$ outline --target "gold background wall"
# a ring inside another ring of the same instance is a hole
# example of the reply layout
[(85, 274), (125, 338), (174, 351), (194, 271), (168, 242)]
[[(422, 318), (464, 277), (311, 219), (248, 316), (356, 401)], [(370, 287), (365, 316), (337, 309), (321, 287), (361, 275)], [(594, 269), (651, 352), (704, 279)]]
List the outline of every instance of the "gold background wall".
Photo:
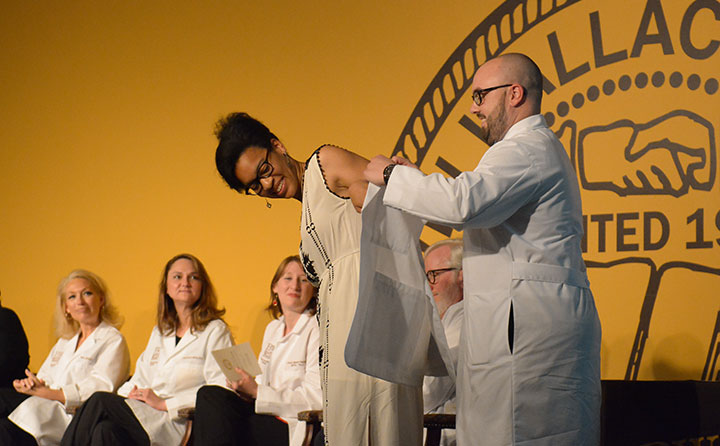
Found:
[[(279, 260), (298, 249), (299, 202), (275, 201), (271, 210), (259, 199), (241, 197), (224, 186), (214, 168), (214, 121), (230, 111), (246, 111), (262, 120), (278, 135), (296, 158), (305, 159), (321, 143), (334, 143), (368, 156), (392, 153), (419, 99), (460, 44), (482, 23), (492, 23), (494, 9), (518, 2), (489, 1), (309, 2), (166, 2), (3, 2), (0, 20), (0, 285), (3, 305), (16, 310), (24, 325), (31, 345), (31, 368), (37, 370), (53, 344), (52, 317), (56, 283), (73, 268), (87, 268), (104, 277), (126, 322), (123, 328), (134, 361), (141, 352), (153, 325), (159, 275), (166, 260), (180, 252), (194, 253), (207, 265), (237, 342), (250, 341), (257, 352), (268, 316), (262, 311), (268, 300), (268, 283)], [(626, 377), (644, 302), (654, 301), (649, 336), (634, 377), (643, 379), (700, 378), (714, 348), (720, 284), (720, 231), (717, 156), (719, 52), (704, 58), (689, 56), (683, 45), (683, 19), (690, 21), (688, 39), (696, 48), (710, 48), (720, 37), (720, 11), (716, 1), (532, 1), (524, 7), (529, 16), (547, 15), (528, 29), (500, 16), (485, 42), (492, 51), (506, 41), (506, 51), (524, 51), (536, 60), (555, 89), (545, 98), (543, 111), (552, 114), (555, 132), (571, 120), (575, 130), (562, 133), (568, 150), (583, 154), (584, 205), (588, 220), (587, 260), (596, 264), (589, 275), (603, 325), (603, 378)], [(672, 120), (658, 131), (680, 146), (698, 149), (668, 159), (662, 152), (639, 167), (627, 168), (622, 149), (628, 140), (627, 131), (586, 134), (584, 147), (578, 144), (580, 130), (625, 119), (641, 125), (676, 109), (690, 109), (710, 122), (710, 129)], [(470, 106), (468, 91), (459, 91), (463, 99), (446, 107), (448, 118), (430, 125), (439, 126), (422, 169), (440, 171), (434, 160), (440, 156), (462, 171), (472, 169), (486, 148), (461, 123)], [(592, 184), (603, 179), (622, 185), (624, 171), (639, 185), (636, 169), (652, 172), (651, 165), (670, 173), (670, 188), (652, 174), (641, 195), (592, 189)], [(643, 214), (653, 211), (667, 216), (670, 234), (662, 248), (651, 249), (664, 232), (659, 220), (650, 220), (650, 246), (644, 245)], [(625, 57), (598, 64), (592, 20), (602, 34), (605, 55), (625, 51)], [(586, 72), (562, 77), (550, 43), (553, 32), (567, 72), (588, 62)], [(669, 268), (660, 281), (657, 269), (680, 260), (707, 269)], [(598, 218), (607, 220), (605, 246), (601, 249)], [(614, 79), (615, 95), (601, 89), (607, 79)], [(429, 228), (423, 237), (430, 243), (442, 236)], [(697, 170), (689, 169), (686, 158), (705, 161)], [(681, 85), (670, 85), (673, 70), (681, 72)], [(652, 259), (648, 262), (608, 263), (627, 258)], [(636, 76), (643, 71), (651, 77), (644, 88)], [(651, 75), (666, 72), (664, 82), (656, 86)], [(420, 122), (410, 125), (416, 134), (424, 133)], [(469, 77), (455, 66), (456, 80)], [(631, 214), (619, 228), (619, 213)], [(640, 34), (640, 52), (632, 54)], [(580, 93), (584, 104), (571, 100)], [(662, 44), (670, 39), (672, 53)], [(692, 6), (699, 11), (687, 19)]]

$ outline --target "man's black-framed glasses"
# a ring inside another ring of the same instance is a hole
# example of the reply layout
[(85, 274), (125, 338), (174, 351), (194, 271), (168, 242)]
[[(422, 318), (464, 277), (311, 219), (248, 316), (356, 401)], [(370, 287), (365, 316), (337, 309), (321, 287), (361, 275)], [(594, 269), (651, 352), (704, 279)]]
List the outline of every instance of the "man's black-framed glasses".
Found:
[(459, 268), (439, 268), (441, 269), (436, 269), (427, 271), (426, 274), (427, 279), (430, 284), (435, 284), (436, 282), (437, 276), (448, 271), (459, 270)]
[(259, 195), (262, 190), (261, 179), (267, 178), (271, 176), (274, 170), (274, 168), (272, 164), (268, 162), (269, 157), (270, 149), (266, 149), (267, 151), (265, 160), (258, 166), (257, 171), (256, 178), (245, 187), (245, 193), (248, 195)]
[(472, 94), (472, 99), (474, 103), (478, 106), (482, 104), (485, 96), (490, 92), (497, 89), (511, 86), (514, 84), (505, 84), (497, 86), (488, 88), (475, 90)]

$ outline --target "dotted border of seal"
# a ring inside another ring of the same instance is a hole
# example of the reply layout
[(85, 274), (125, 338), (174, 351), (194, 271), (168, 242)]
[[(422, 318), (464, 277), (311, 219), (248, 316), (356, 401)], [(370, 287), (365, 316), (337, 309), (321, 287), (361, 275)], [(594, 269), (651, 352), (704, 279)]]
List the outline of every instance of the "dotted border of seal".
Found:
[[(570, 104), (575, 109), (579, 109), (583, 107), (586, 101), (593, 102), (599, 99), (601, 92), (606, 96), (614, 94), (618, 89), (624, 92), (630, 89), (633, 84), (633, 79), (627, 74), (623, 74), (618, 80), (608, 79), (603, 82), (601, 88), (596, 85), (589, 86), (584, 94), (579, 92), (573, 95), (570, 102), (564, 101), (559, 102), (554, 112), (546, 112), (544, 116), (549, 126), (554, 125), (556, 118), (555, 113), (561, 118), (567, 116), (570, 112)], [(673, 71), (667, 79), (669, 85), (674, 88), (679, 88), (684, 82), (689, 90), (694, 91), (701, 87), (702, 81), (700, 75), (694, 73), (684, 78), (683, 74), (678, 71)], [(634, 77), (634, 84), (637, 88), (644, 89), (650, 84), (654, 87), (659, 88), (666, 84), (666, 74), (661, 71), (656, 71), (650, 76), (645, 72), (640, 72)], [(704, 84), (705, 93), (712, 96), (719, 91), (719, 80), (714, 77), (709, 77)]]

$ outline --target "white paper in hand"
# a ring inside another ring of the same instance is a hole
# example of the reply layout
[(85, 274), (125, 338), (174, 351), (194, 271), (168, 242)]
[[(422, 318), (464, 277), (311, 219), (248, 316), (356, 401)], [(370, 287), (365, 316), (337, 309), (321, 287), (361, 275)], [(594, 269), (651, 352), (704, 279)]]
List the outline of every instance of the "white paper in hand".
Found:
[(245, 342), (231, 347), (212, 351), (213, 356), (228, 380), (232, 381), (236, 381), (240, 379), (239, 374), (235, 371), (235, 367), (245, 370), (245, 372), (254, 377), (261, 373), (261, 371), (256, 357), (250, 346), (249, 342)]

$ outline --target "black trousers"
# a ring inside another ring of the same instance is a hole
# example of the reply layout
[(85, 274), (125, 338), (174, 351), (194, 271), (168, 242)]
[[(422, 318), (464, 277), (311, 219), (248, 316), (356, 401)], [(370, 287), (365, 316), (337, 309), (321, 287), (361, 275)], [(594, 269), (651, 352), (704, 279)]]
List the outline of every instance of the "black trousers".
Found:
[(30, 396), (16, 392), (13, 388), (2, 388), (0, 391), (0, 446), (36, 446), (37, 443), (34, 437), (6, 418), (26, 399)]
[(192, 432), (192, 446), (287, 446), (289, 441), (287, 424), (273, 416), (256, 414), (254, 410), (254, 403), (246, 401), (230, 390), (217, 386), (204, 386), (197, 392), (195, 415)]
[(124, 398), (108, 392), (96, 392), (86, 401), (76, 413), (72, 421), (66, 430), (61, 442), (61, 446), (150, 446), (150, 439), (140, 423), (126, 403)]

